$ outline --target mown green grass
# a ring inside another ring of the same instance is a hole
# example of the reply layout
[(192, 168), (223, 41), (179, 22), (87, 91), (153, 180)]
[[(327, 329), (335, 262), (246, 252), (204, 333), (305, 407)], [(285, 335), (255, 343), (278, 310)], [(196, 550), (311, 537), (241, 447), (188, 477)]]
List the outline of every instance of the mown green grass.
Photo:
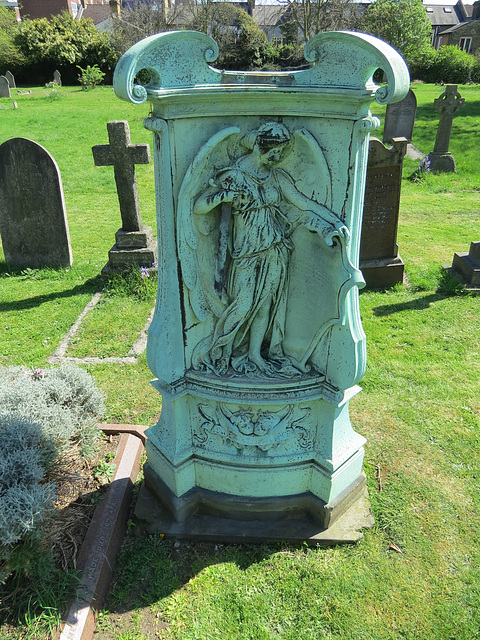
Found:
[[(167, 640), (257, 639), (462, 640), (480, 639), (480, 492), (480, 402), (478, 391), (480, 376), (480, 299), (463, 294), (451, 295), (440, 266), (451, 263), (454, 251), (466, 251), (480, 228), (480, 87), (460, 86), (466, 105), (453, 122), (451, 149), (457, 164), (457, 175), (427, 175), (422, 185), (408, 181), (419, 162), (405, 161), (398, 240), (409, 283), (386, 292), (363, 292), (360, 297), (362, 320), (367, 337), (368, 363), (362, 391), (350, 404), (354, 428), (367, 438), (365, 468), (376, 525), (358, 545), (325, 549), (294, 548), (290, 545), (229, 547), (181, 542), (179, 547), (159, 536), (135, 537), (134, 525), (120, 557), (113, 588), (100, 618), (98, 640), (143, 640), (154, 637)], [(94, 168), (90, 146), (107, 142), (106, 122), (111, 119), (128, 119), (134, 142), (150, 142), (150, 134), (141, 127), (149, 107), (137, 107), (118, 101), (109, 87), (87, 92), (65, 87), (60, 100), (52, 101), (40, 87), (18, 100), (19, 110), (0, 112), (0, 142), (15, 136), (29, 137), (43, 144), (54, 156), (62, 171), (74, 258), (72, 270), (8, 274), (0, 261), (0, 364), (43, 365), (93, 293), (101, 286), (99, 276), (120, 221), (112, 168)], [(107, 393), (108, 421), (153, 424), (158, 414), (161, 399), (149, 384), (150, 375), (144, 354), (135, 365), (91, 365), (87, 367)], [(125, 351), (131, 338), (147, 319), (148, 303), (143, 308), (120, 296), (111, 296), (88, 318), (71, 350), (77, 354), (104, 355)], [(425, 155), (433, 149), (438, 118), (431, 105), (443, 88), (418, 84), (413, 86), (419, 104), (413, 142)], [(152, 166), (139, 165), (136, 169), (144, 221), (155, 226)], [(6, 635), (13, 640), (31, 636), (33, 621)], [(45, 624), (37, 638), (49, 638)], [(384, 108), (372, 109), (383, 118)]]

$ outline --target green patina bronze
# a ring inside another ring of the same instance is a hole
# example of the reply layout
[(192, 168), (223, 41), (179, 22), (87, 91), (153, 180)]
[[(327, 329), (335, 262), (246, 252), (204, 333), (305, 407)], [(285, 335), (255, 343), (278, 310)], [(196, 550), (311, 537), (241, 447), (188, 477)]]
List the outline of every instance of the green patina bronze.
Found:
[[(202, 33), (186, 31), (157, 34), (134, 45), (118, 63), (113, 84), (118, 97), (135, 103), (152, 102), (152, 114), (144, 124), (154, 135), (159, 261), (158, 299), (148, 338), (147, 358), (163, 400), (161, 420), (148, 431), (146, 481), (177, 522), (185, 522), (202, 508), (218, 516), (243, 520), (282, 519), (288, 514), (314, 516), (322, 529), (329, 525), (361, 491), (365, 439), (353, 431), (348, 414), (349, 399), (358, 392), (366, 361), (365, 338), (359, 317), (358, 288), (364, 284), (358, 265), (361, 220), (369, 133), (379, 122), (368, 111), (371, 101), (385, 103), (402, 99), (409, 89), (408, 69), (399, 54), (384, 42), (365, 34), (341, 32), (320, 33), (305, 45), (305, 57), (313, 66), (294, 72), (224, 72), (211, 66), (218, 53), (216, 42)], [(378, 88), (371, 78), (377, 69), (383, 70), (387, 84)], [(145, 86), (134, 83), (139, 71), (150, 78)]]

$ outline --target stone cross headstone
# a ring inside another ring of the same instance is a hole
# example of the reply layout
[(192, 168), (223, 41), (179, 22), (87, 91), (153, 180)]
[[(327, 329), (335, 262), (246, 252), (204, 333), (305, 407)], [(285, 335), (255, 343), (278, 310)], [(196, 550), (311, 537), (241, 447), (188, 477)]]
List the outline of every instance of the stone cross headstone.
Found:
[(449, 151), (453, 117), (464, 105), (465, 99), (461, 97), (457, 89), (457, 85), (447, 85), (444, 92), (440, 96), (434, 100), (434, 108), (440, 114), (440, 118), (433, 152), (428, 154), (429, 166), (430, 171), (453, 172), (456, 170), (454, 157)]
[(396, 103), (391, 103), (387, 105), (383, 137), (383, 142), (391, 142), (393, 138), (399, 138), (403, 137), (410, 141), (412, 140), (415, 117), (416, 114), (417, 102), (414, 92), (410, 89), (404, 99)]
[(9, 87), (12, 88), (16, 88), (16, 85), (15, 80), (13, 74), (9, 71), (7, 70), (5, 74), (5, 76), (7, 79), (9, 83)]
[(1, 75), (0, 76), (0, 98), (11, 98), (9, 81), (8, 80), (5, 76)]
[[(219, 46), (209, 36), (191, 30), (152, 35), (126, 51), (115, 69), (114, 88), (118, 97), (139, 104), (150, 101), (153, 113), (143, 124), (153, 132), (159, 247), (161, 257), (156, 311), (148, 333), (147, 358), (163, 401), (160, 421), (148, 431), (145, 484), (135, 512), (146, 529), (173, 535), (207, 536), (239, 541), (264, 539), (335, 540), (332, 523), (360, 508), (343, 540), (358, 540), (360, 528), (372, 524), (365, 501), (365, 480), (362, 470), (365, 439), (351, 428), (348, 405), (365, 370), (365, 341), (360, 318), (357, 288), (364, 283), (359, 267), (360, 232), (369, 132), (380, 124), (370, 113), (369, 105), (375, 99), (384, 104), (404, 98), (410, 83), (407, 67), (397, 51), (371, 35), (349, 32), (321, 32), (305, 45), (305, 58), (315, 64), (305, 70), (282, 72), (223, 71), (213, 68)], [(378, 88), (370, 77), (378, 67), (386, 73), (388, 85)], [(146, 86), (133, 83), (140, 69), (149, 68), (152, 81)]]
[(360, 267), (368, 287), (372, 289), (385, 289), (403, 281), (404, 263), (398, 254), (397, 235), (403, 162), (408, 142), (406, 138), (394, 138), (390, 149), (384, 146), (379, 139), (371, 137), (369, 147), (360, 251)]
[(452, 265), (443, 267), (446, 269), (466, 285), (466, 289), (473, 293), (480, 294), (480, 241), (471, 242), (469, 252), (455, 252)]
[(62, 86), (61, 74), (60, 73), (58, 70), (55, 70), (53, 76), (53, 80), (58, 86)]
[(150, 146), (145, 143), (135, 145), (131, 143), (129, 126), (127, 121), (109, 121), (107, 125), (109, 140), (109, 145), (97, 145), (92, 148), (95, 166), (113, 166), (122, 221), (122, 226), (116, 234), (116, 242), (109, 253), (109, 262), (104, 269), (105, 273), (112, 270), (122, 270), (134, 263), (140, 266), (151, 267), (156, 260), (157, 250), (151, 227), (142, 224), (137, 184), (135, 173), (135, 164), (147, 164), (151, 162)]
[(21, 138), (13, 138), (0, 145), (0, 233), (6, 262), (9, 267), (20, 268), (36, 268), (46, 266), (55, 268), (72, 266), (72, 256), (62, 183), (58, 165), (48, 151), (33, 141)]

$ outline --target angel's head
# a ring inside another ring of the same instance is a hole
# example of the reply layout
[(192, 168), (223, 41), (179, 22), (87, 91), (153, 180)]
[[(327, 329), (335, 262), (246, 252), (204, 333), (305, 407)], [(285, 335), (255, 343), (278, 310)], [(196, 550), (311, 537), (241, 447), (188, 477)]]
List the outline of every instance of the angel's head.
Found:
[(290, 147), (291, 137), (289, 131), (283, 124), (271, 122), (268, 122), (259, 127), (255, 134), (255, 141), (253, 146), (253, 150), (259, 157), (261, 163), (267, 166), (272, 166), (279, 163), (287, 154)]

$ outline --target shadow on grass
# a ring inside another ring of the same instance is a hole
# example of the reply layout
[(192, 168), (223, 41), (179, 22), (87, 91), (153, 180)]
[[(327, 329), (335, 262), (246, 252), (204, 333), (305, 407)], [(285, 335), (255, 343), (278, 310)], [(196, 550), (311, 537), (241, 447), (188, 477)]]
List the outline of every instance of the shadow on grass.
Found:
[(109, 613), (124, 614), (138, 609), (152, 606), (181, 589), (191, 580), (211, 566), (231, 564), (241, 571), (245, 571), (254, 564), (261, 563), (277, 552), (288, 549), (292, 552), (299, 547), (291, 544), (256, 545), (252, 544), (219, 544), (186, 540), (176, 541), (157, 534), (143, 537), (141, 534), (135, 537), (131, 535), (124, 544), (118, 560), (114, 578), (104, 606)]
[(78, 295), (91, 294), (101, 290), (103, 285), (103, 278), (99, 275), (94, 278), (91, 278), (83, 283), (72, 288), (43, 295), (39, 295), (20, 300), (7, 302), (0, 302), (0, 312), (7, 311), (16, 311), (30, 309), (53, 300), (73, 297)]
[(449, 297), (448, 295), (442, 294), (437, 292), (437, 293), (430, 294), (423, 297), (410, 300), (400, 303), (396, 303), (378, 306), (373, 308), (373, 314), (378, 317), (387, 316), (392, 314), (409, 310), (423, 310), (429, 308), (431, 304)]

